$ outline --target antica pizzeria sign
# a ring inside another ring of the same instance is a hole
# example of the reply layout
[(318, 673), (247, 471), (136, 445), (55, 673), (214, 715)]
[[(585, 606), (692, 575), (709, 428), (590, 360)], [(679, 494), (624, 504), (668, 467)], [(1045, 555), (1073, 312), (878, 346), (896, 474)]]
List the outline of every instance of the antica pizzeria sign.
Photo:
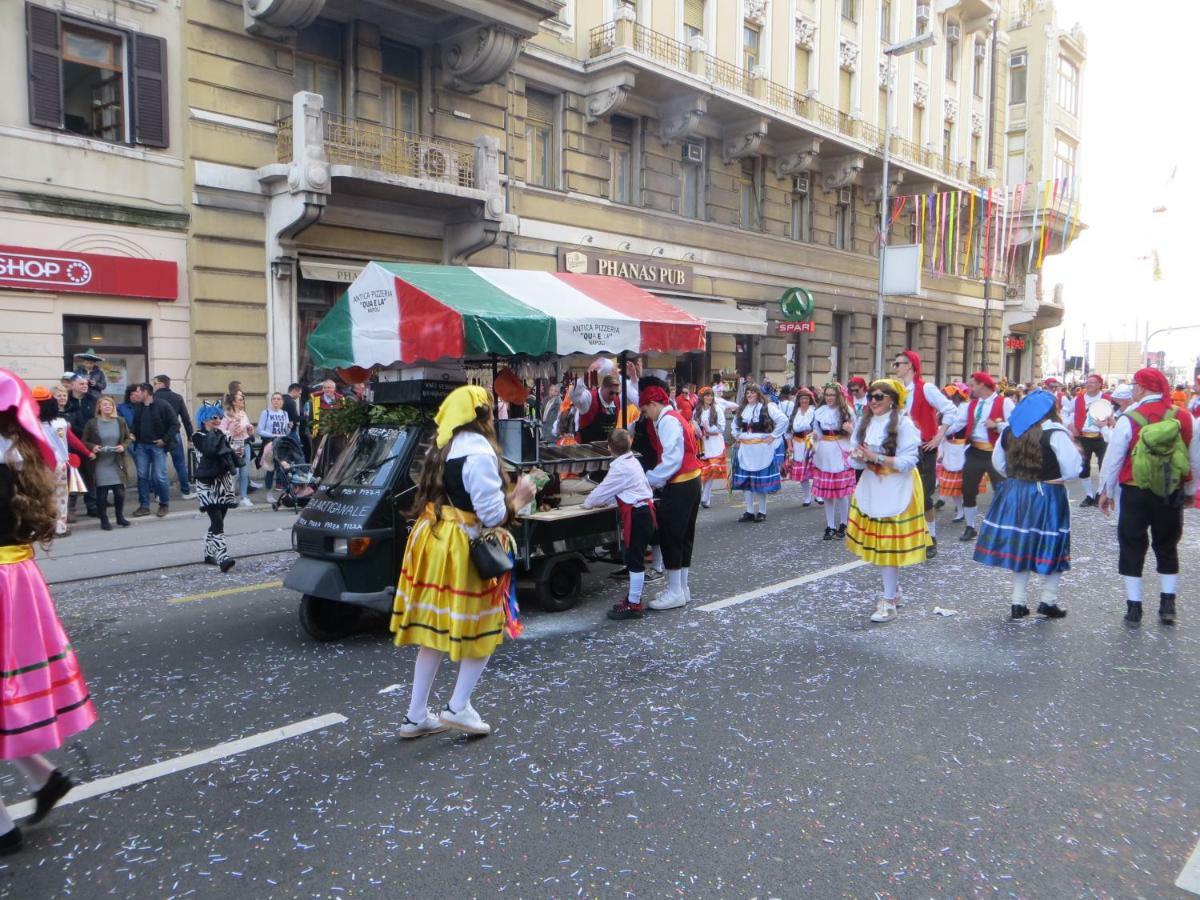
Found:
[(0, 245), (0, 288), (45, 292), (96, 294), (129, 298), (174, 301), (178, 296), (178, 270), (175, 262), (88, 253), (79, 253)]
[(559, 247), (558, 252), (558, 271), (576, 274), (595, 274), (619, 277), (641, 287), (691, 291), (693, 284), (693, 267), (638, 256), (602, 254), (570, 248)]

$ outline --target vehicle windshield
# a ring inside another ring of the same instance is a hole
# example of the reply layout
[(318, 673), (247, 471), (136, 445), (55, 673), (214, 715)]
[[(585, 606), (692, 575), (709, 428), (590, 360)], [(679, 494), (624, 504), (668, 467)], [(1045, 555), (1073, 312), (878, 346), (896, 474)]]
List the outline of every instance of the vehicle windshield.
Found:
[(361, 429), (352, 437), (346, 448), (324, 480), (327, 485), (357, 485), (386, 486), (391, 479), (394, 469), (404, 452), (408, 438), (409, 429), (399, 429), (371, 427)]

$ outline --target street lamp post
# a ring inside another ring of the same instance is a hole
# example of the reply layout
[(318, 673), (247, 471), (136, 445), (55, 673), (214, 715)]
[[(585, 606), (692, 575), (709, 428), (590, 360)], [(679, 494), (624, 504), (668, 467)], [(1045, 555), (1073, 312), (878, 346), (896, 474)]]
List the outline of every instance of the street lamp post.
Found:
[[(885, 76), (885, 113), (882, 156), (882, 178), (880, 208), (880, 237), (878, 290), (876, 319), (875, 378), (883, 377), (885, 261), (889, 230), (889, 177), (892, 79)], [(936, 42), (935, 34), (931, 31), (893, 45), (883, 51), (886, 57), (893, 58), (933, 46)]]

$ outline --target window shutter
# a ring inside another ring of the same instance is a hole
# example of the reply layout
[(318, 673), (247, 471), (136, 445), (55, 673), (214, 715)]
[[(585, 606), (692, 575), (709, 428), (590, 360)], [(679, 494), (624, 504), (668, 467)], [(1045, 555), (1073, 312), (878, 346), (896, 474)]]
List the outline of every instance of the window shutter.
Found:
[(165, 148), (169, 143), (168, 110), (166, 74), (167, 54), (166, 41), (161, 38), (140, 34), (130, 34), (131, 80), (133, 104), (134, 142), (147, 146)]
[(704, 28), (704, 0), (685, 0), (684, 17), (684, 21), (685, 25), (699, 32), (703, 32)]
[(57, 12), (27, 3), (26, 7), (28, 50), (29, 114), (31, 125), (60, 129), (64, 126), (63, 115), (60, 28), (60, 18)]
[(537, 91), (530, 90), (526, 92), (527, 108), (527, 118), (548, 124), (553, 124), (555, 120), (556, 97)]

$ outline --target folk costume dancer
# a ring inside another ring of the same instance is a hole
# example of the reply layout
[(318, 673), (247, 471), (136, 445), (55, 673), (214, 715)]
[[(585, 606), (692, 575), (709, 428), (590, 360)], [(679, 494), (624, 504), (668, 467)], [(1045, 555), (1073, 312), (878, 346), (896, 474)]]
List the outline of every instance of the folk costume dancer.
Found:
[(921, 438), (919, 430), (904, 412), (906, 389), (898, 379), (882, 379), (871, 384), (867, 410), (857, 424), (853, 438), (855, 447), (850, 456), (850, 465), (864, 470), (852, 498), (847, 535), (847, 548), (856, 556), (879, 568), (883, 585), (883, 594), (870, 618), (871, 622), (882, 623), (895, 619), (899, 600), (899, 568), (924, 562), (931, 541), (922, 507), (924, 495), (919, 468)]
[(895, 378), (900, 381), (905, 390), (905, 411), (918, 430), (921, 440), (919, 451), (918, 470), (921, 480), (925, 517), (931, 542), (928, 547), (928, 558), (934, 558), (937, 553), (937, 534), (934, 495), (936, 487), (936, 465), (937, 451), (948, 428), (948, 423), (939, 423), (939, 418), (955, 411), (954, 406), (937, 386), (923, 381), (921, 377), (921, 358), (914, 350), (905, 350), (894, 358), (892, 365)]
[[(418, 518), (406, 544), (390, 626), (396, 645), (418, 644), (421, 648), (416, 657), (411, 701), (399, 731), (400, 738), (411, 739), (451, 729), (474, 735), (489, 735), (491, 727), (471, 705), (471, 695), (488, 661), (506, 633), (513, 638), (520, 632), (511, 591), (511, 573), (484, 580), (470, 556), (470, 542), (486, 529), (498, 529), (494, 532), (512, 553), (512, 538), (501, 527), (535, 497), (536, 487), (526, 478), (510, 491), (495, 441), (491, 395), (483, 387), (467, 385), (454, 389), (442, 403), (435, 417), (437, 438), (427, 453), (416, 503)], [(453, 694), (438, 716), (429, 713), (429, 694), (440, 664), (446, 655), (460, 664)]]
[(807, 387), (801, 387), (797, 389), (795, 410), (788, 420), (787, 430), (790, 437), (791, 449), (790, 480), (800, 484), (803, 507), (809, 507), (812, 501), (813, 459), (813, 430), (815, 419), (814, 395)]
[(678, 411), (671, 408), (669, 396), (664, 389), (653, 385), (640, 394), (642, 416), (654, 422), (653, 438), (659, 463), (645, 474), (651, 487), (661, 492), (657, 512), (659, 544), (667, 575), (667, 588), (647, 604), (653, 610), (667, 610), (682, 607), (691, 601), (689, 576), (701, 490), (700, 475), (701, 464), (697, 455), (697, 444), (692, 426)]
[(218, 566), (222, 572), (228, 572), (236, 563), (230, 555), (224, 533), (224, 523), (227, 512), (238, 504), (235, 482), (238, 468), (235, 455), (227, 436), (219, 427), (223, 416), (222, 408), (215, 404), (203, 404), (196, 414), (195, 422), (198, 430), (190, 438), (199, 458), (195, 473), (196, 492), (199, 507), (210, 519), (204, 542), (204, 563)]
[(815, 497), (824, 501), (826, 524), (823, 540), (845, 537), (848, 521), (850, 501), (856, 487), (855, 470), (847, 463), (855, 421), (840, 384), (834, 382), (823, 387), (823, 403), (815, 409), (813, 421), (813, 469), (812, 492)]
[(971, 375), (971, 401), (958, 408), (953, 430), (962, 430), (967, 440), (962, 476), (963, 506), (965, 526), (959, 541), (966, 542), (977, 539), (977, 501), (982, 479), (986, 474), (995, 490), (1004, 478), (992, 464), (992, 453), (1015, 406), (1014, 401), (997, 392), (995, 379), (988, 372), (978, 371)]
[[(1120, 495), (1118, 530), (1119, 554), (1118, 570), (1124, 580), (1127, 604), (1125, 622), (1139, 624), (1142, 617), (1142, 574), (1147, 550), (1152, 546), (1160, 579), (1159, 619), (1166, 625), (1175, 622), (1179, 567), (1178, 544), (1182, 534), (1184, 498), (1196, 495), (1196, 473), (1200, 473), (1200, 440), (1194, 440), (1195, 419), (1171, 405), (1169, 383), (1161, 371), (1146, 367), (1134, 374), (1133, 401), (1114, 426), (1101, 472), (1100, 507), (1107, 515)], [(1162, 423), (1172, 419), (1175, 425)]]
[[(1085, 390), (1077, 394), (1073, 400), (1066, 401), (1066, 406), (1070, 411), (1069, 417), (1064, 415), (1068, 423), (1068, 431), (1077, 442), (1082, 453), (1083, 466), (1079, 477), (1084, 481), (1086, 495), (1080, 506), (1084, 508), (1096, 506), (1099, 489), (1100, 474), (1107, 446), (1103, 431), (1106, 422), (1096, 421), (1089, 412), (1091, 404), (1101, 399), (1107, 399), (1104, 394), (1105, 379), (1099, 373), (1090, 373), (1086, 381)], [(1092, 472), (1091, 461), (1094, 456), (1096, 461), (1096, 471)]]
[(714, 482), (727, 479), (726, 450), (725, 437), (726, 421), (723, 409), (716, 402), (715, 396), (711, 388), (705, 387), (700, 392), (700, 401), (694, 413), (694, 423), (699, 431), (701, 440), (702, 463), (701, 478), (702, 483), (701, 508), (710, 509)]
[(607, 618), (617, 620), (642, 618), (644, 611), (642, 599), (645, 580), (645, 557), (647, 548), (655, 541), (656, 519), (652, 490), (641, 465), (632, 451), (632, 435), (628, 430), (617, 428), (610, 433), (609, 446), (614, 457), (604, 478), (584, 499), (583, 507), (589, 509), (596, 508), (615, 501), (619, 511), (625, 564), (629, 574), (629, 589), (626, 597), (607, 612)]
[(733, 431), (737, 447), (735, 457), (732, 489), (744, 491), (746, 510), (738, 522), (764, 522), (766, 518), (767, 495), (781, 490), (781, 479), (775, 452), (776, 444), (787, 430), (788, 422), (775, 404), (765, 398), (756, 384), (750, 382), (745, 389), (743, 400), (734, 418)]
[[(0, 368), (0, 687), (5, 701), (0, 705), (0, 757), (12, 761), (33, 788), (34, 811), (26, 821), (39, 823), (75, 785), (41, 754), (61, 747), (66, 739), (91, 726), (98, 718), (73, 649), (56, 612), (54, 601), (34, 558), (34, 544), (52, 541), (56, 531), (55, 472), (60, 463), (39, 422), (39, 407), (26, 383), (13, 373)], [(24, 839), (4, 804), (0, 801), (0, 856), (18, 852)]]
[(992, 454), (992, 466), (1005, 477), (982, 523), (974, 552), (975, 561), (992, 567), (1009, 569), (1013, 573), (1011, 619), (1028, 617), (1027, 592), (1032, 572), (1043, 576), (1042, 596), (1036, 612), (1048, 618), (1063, 618), (1068, 612), (1057, 604), (1061, 574), (1070, 568), (1070, 510), (1065, 483), (1078, 476), (1082, 463), (1080, 452), (1059, 419), (1058, 402), (1052, 393), (1036, 389), (1017, 405)]
[(943, 421), (950, 426), (939, 449), (937, 469), (938, 498), (934, 507), (943, 506), (946, 499), (952, 501), (954, 512), (952, 522), (958, 523), (964, 519), (962, 495), (963, 471), (967, 441), (964, 426), (956, 428), (957, 409), (969, 398), (969, 387), (964, 383), (951, 383), (944, 388), (944, 393), (955, 404), (956, 412), (943, 417)]
[[(602, 376), (599, 387), (588, 389), (583, 378), (578, 378), (570, 394), (570, 400), (578, 412), (578, 428), (575, 439), (581, 444), (608, 440), (608, 434), (616, 427), (630, 428), (631, 420), (628, 411), (622, 412), (621, 378), (616, 374), (610, 371)], [(630, 405), (638, 406), (638, 389), (634, 380), (628, 380), (626, 388)], [(609, 361), (600, 359), (600, 363)]]
[[(790, 480), (790, 466), (788, 462), (790, 447), (790, 440), (786, 432), (776, 445), (776, 461), (780, 468), (781, 480)], [(789, 385), (785, 385), (780, 388), (778, 400), (775, 401), (782, 414), (790, 421), (795, 409), (794, 389)]]

